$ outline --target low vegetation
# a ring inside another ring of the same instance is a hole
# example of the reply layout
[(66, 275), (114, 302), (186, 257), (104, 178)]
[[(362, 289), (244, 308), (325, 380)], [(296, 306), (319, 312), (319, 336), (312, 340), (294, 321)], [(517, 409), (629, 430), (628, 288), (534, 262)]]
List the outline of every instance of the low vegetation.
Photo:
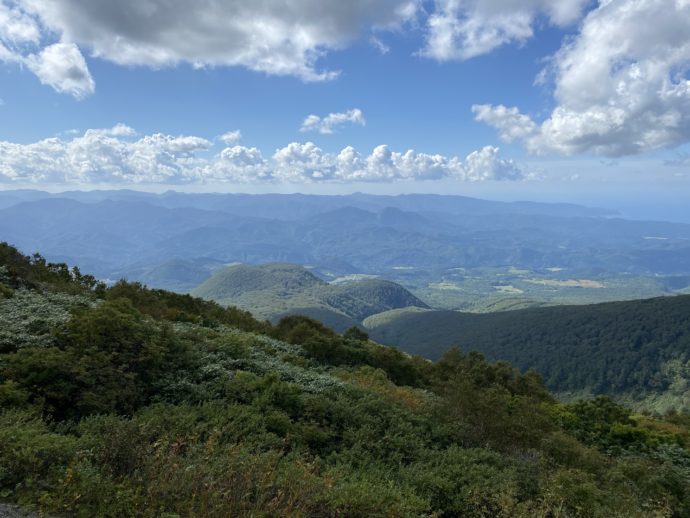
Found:
[[(46, 263), (40, 256), (26, 257), (4, 243), (0, 247), (0, 316), (13, 324), (3, 329), (0, 357), (0, 498), (56, 516), (110, 517), (345, 516), (609, 517), (686, 516), (690, 515), (690, 418), (677, 413), (661, 418), (637, 415), (609, 399), (600, 398), (567, 405), (556, 402), (534, 371), (520, 374), (507, 363), (489, 363), (481, 355), (452, 349), (435, 363), (375, 344), (358, 328), (339, 334), (306, 317), (290, 316), (271, 326), (242, 311), (125, 282), (108, 287), (66, 266)], [(34, 314), (28, 325), (19, 321)]]

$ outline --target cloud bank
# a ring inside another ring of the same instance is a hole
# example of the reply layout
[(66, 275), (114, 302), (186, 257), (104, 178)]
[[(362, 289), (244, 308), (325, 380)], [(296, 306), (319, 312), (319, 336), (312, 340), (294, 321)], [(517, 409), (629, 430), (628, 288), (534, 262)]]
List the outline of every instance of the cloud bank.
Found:
[[(329, 52), (347, 47), (364, 36), (383, 54), (390, 50), (377, 36), (383, 31), (423, 26), (425, 43), (420, 55), (441, 61), (471, 58), (487, 53), (504, 44), (521, 43), (532, 37), (541, 16), (557, 27), (572, 24), (580, 18), (588, 0), (437, 0), (433, 4), (419, 0), (266, 0), (254, 2), (239, 0), (117, 0), (0, 0), (0, 39), (0, 60), (21, 62), (36, 61), (49, 48), (42, 46), (47, 38), (56, 46), (44, 58), (54, 58), (57, 53), (69, 53), (63, 72), (49, 71), (35, 63), (31, 68), (42, 81), (60, 91), (80, 97), (93, 92), (93, 85), (79, 49), (87, 49), (93, 56), (122, 65), (158, 68), (186, 63), (196, 67), (219, 66), (241, 66), (266, 74), (295, 76), (307, 81), (321, 81), (335, 78), (340, 71), (319, 68), (318, 60)], [(76, 87), (68, 81), (81, 81)]]
[[(94, 90), (86, 79), (77, 89), (58, 81), (66, 75), (73, 81), (85, 72), (86, 68), (75, 69), (74, 50), (87, 49), (93, 56), (122, 65), (158, 68), (188, 63), (196, 67), (219, 66), (241, 66), (266, 74), (295, 76), (307, 81), (320, 81), (335, 78), (339, 71), (319, 69), (317, 60), (328, 51), (345, 48), (365, 32), (398, 28), (417, 15), (418, 0), (303, 0), (299, 1), (269, 0), (250, 2), (241, 0), (65, 0), (0, 0), (0, 39), (0, 60), (26, 62), (27, 58), (39, 59), (46, 49), (41, 48), (43, 36), (57, 38), (55, 44), (70, 46), (66, 70), (57, 75), (38, 64), (31, 68), (41, 80), (60, 91), (79, 96)], [(45, 58), (55, 57), (54, 53), (67, 52), (68, 47), (55, 47)], [(27, 54), (27, 47), (34, 48)]]
[(134, 129), (119, 123), (111, 129), (89, 129), (82, 135), (67, 139), (54, 137), (29, 144), (22, 144), (0, 141), (0, 183), (27, 184), (160, 184), (276, 182), (281, 183), (338, 182), (390, 182), (404, 180), (430, 180), (453, 178), (459, 181), (520, 180), (526, 177), (514, 161), (501, 158), (497, 148), (489, 146), (468, 155), (465, 159), (407, 151), (402, 153), (390, 150), (386, 145), (376, 146), (369, 155), (363, 155), (349, 146), (336, 153), (325, 152), (311, 142), (302, 143), (294, 142), (276, 150), (269, 159), (264, 157), (259, 149), (236, 144), (233, 139), (219, 151), (214, 151), (214, 142), (197, 136), (175, 136), (160, 134), (138, 136)]
[(587, 15), (577, 36), (562, 47), (553, 57), (550, 65), (539, 79), (545, 82), (552, 75), (556, 105), (548, 118), (539, 124), (516, 107), (475, 105), (473, 109), (476, 119), (496, 128), (504, 141), (521, 141), (529, 151), (536, 154), (555, 153), (561, 154), (592, 153), (613, 157), (636, 154), (678, 145), (690, 140), (690, 81), (687, 76), (690, 65), (690, 2), (686, 0), (607, 0)]

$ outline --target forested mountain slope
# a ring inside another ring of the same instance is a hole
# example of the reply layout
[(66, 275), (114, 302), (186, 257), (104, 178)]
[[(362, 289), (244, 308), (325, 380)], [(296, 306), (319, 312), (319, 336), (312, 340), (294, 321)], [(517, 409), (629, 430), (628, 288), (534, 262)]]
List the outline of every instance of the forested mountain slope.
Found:
[(483, 314), (471, 314), (448, 311), (433, 311), (419, 312), (395, 311), (369, 318), (364, 322), (372, 336), (383, 343), (397, 346), (411, 353), (437, 359), (450, 347), (457, 346), (466, 351), (477, 351), (494, 360), (506, 360), (522, 370), (534, 368), (543, 376), (547, 386), (553, 391), (612, 395), (662, 410), (675, 406), (690, 409), (690, 296), (683, 295), (650, 299), (579, 306), (559, 306)]
[(464, 355), (454, 349), (435, 364), (371, 342), (357, 329), (340, 336), (308, 318), (290, 316), (273, 325), (256, 320), (246, 312), (191, 297), (120, 282), (110, 288), (66, 265), (49, 263), (39, 256), (27, 257), (0, 243), (0, 499), (21, 504), (54, 516), (133, 517), (319, 516), (615, 517), (684, 516), (690, 514), (690, 422), (686, 415), (667, 415), (665, 420), (637, 415), (605, 398), (568, 405), (556, 403), (535, 373), (520, 374), (504, 363), (490, 364), (476, 354)]

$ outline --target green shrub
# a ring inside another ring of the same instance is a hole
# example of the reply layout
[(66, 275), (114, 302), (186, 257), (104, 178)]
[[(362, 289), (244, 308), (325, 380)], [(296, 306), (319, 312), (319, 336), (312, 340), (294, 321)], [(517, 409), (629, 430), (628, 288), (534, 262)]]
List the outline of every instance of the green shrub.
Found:
[(76, 453), (78, 441), (76, 437), (62, 435), (52, 432), (44, 421), (37, 415), (30, 411), (8, 410), (0, 413), (0, 489), (5, 498), (11, 495), (14, 499), (36, 503), (34, 499), (36, 495), (55, 490), (67, 466)]

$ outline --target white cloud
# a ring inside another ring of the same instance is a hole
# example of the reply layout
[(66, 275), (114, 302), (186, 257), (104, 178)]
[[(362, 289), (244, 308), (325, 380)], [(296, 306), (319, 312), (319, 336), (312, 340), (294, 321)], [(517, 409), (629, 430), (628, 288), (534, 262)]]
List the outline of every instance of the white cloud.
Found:
[(241, 183), (249, 183), (259, 181), (271, 180), (272, 174), (268, 164), (258, 149), (235, 145), (222, 150), (218, 156), (203, 166), (197, 176), (197, 180), (208, 182), (220, 182), (229, 181)]
[(519, 112), (518, 108), (514, 107), (510, 108), (501, 105), (497, 106), (485, 105), (474, 105), (472, 109), (476, 119), (489, 125), (497, 129), (501, 138), (508, 143), (517, 140), (527, 141), (538, 132), (538, 127), (529, 117)]
[(9, 45), (16, 45), (29, 43), (36, 44), (40, 41), (40, 29), (36, 21), (17, 6), (8, 5), (0, 1), (0, 41), (5, 42)]
[(26, 11), (40, 18), (41, 22), (64, 39), (91, 50), (95, 56), (123, 65), (140, 65), (154, 67), (172, 66), (184, 62), (197, 66), (243, 66), (253, 70), (270, 74), (297, 76), (309, 82), (333, 78), (338, 72), (318, 69), (317, 60), (327, 51), (345, 47), (364, 31), (397, 27), (415, 15), (418, 5), (417, 0), (306, 0), (300, 1), (268, 0), (252, 2), (241, 0), (117, 0), (20, 0)]
[[(132, 128), (122, 123), (118, 123), (111, 128), (99, 129), (93, 129), (87, 130), (86, 135), (101, 135), (115, 137), (131, 137), (136, 135), (136, 131)], [(71, 135), (75, 135), (79, 133), (79, 131), (75, 129), (71, 129), (66, 132)]]
[(502, 159), (498, 156), (499, 151), (498, 147), (486, 146), (480, 150), (475, 151), (469, 154), (466, 158), (464, 167), (466, 179), (474, 181), (492, 180), (519, 180), (525, 177), (524, 173), (521, 170), (512, 160)]
[(378, 36), (384, 31), (399, 30), (407, 23), (414, 25), (426, 18), (426, 44), (421, 54), (438, 60), (465, 59), (489, 52), (500, 45), (523, 41), (533, 36), (533, 28), (541, 16), (557, 26), (576, 22), (588, 0), (437, 0), (429, 15), (424, 0), (292, 0), (263, 0), (257, 3), (238, 0), (118, 0), (0, 0), (0, 39), (13, 57), (26, 56), (7, 42), (28, 42), (39, 47), (42, 37), (50, 36), (54, 43), (75, 44), (95, 56), (118, 64), (158, 68), (186, 62), (196, 67), (217, 66), (240, 66), (267, 74), (296, 76), (306, 81), (328, 80), (337, 76), (339, 71), (319, 67), (319, 59), (330, 51), (344, 48), (360, 37), (367, 36), (372, 45), (385, 55), (390, 49)]
[(93, 93), (95, 89), (95, 84), (90, 74), (85, 61), (77, 46), (71, 43), (56, 43), (44, 48), (40, 53), (30, 55), (23, 61), (30, 70), (35, 73), (41, 82), (52, 87), (60, 93), (68, 93), (77, 98), (82, 98)]
[(275, 164), (275, 173), (276, 177), (282, 180), (290, 182), (298, 182), (306, 180), (327, 180), (335, 178), (335, 171), (332, 156), (325, 153), (312, 142), (302, 143), (293, 142), (275, 152), (272, 157)]
[(436, 0), (435, 10), (427, 19), (427, 43), (421, 54), (440, 61), (457, 60), (464, 60), (488, 53), (503, 45), (516, 42), (521, 43), (531, 38), (534, 33), (534, 27), (540, 16), (544, 16), (552, 25), (563, 26), (571, 24), (578, 20), (590, 0)]
[(240, 141), (242, 137), (240, 130), (236, 130), (232, 131), (229, 131), (219, 136), (218, 139), (222, 142), (228, 146), (233, 145)]
[(346, 147), (337, 154), (326, 153), (310, 141), (306, 143), (291, 143), (275, 152), (273, 158), (275, 166), (274, 173), (275, 177), (281, 180), (291, 182), (317, 181), (364, 182), (387, 182), (403, 180), (436, 180), (444, 178), (453, 178), (462, 181), (508, 180), (521, 180), (526, 177), (514, 162), (498, 157), (498, 148), (488, 146), (469, 154), (464, 161), (456, 157), (447, 157), (439, 154), (433, 155), (408, 150), (404, 153), (392, 151), (385, 145), (376, 146), (368, 157), (363, 156), (351, 146)]
[(548, 71), (554, 78), (556, 107), (546, 120), (539, 125), (516, 108), (482, 105), (473, 107), (476, 118), (498, 129), (503, 140), (520, 140), (530, 152), (572, 154), (589, 152), (612, 157), (641, 153), (660, 148), (675, 146), (690, 140), (690, 82), (686, 76), (690, 67), (690, 2), (686, 0), (605, 0), (584, 19), (579, 34), (556, 53)]
[(373, 36), (369, 39), (371, 44), (380, 54), (385, 55), (391, 51), (390, 46), (385, 43), (379, 38), (377, 36)]
[(70, 93), (79, 99), (94, 92), (94, 83), (82, 54), (84, 49), (93, 56), (121, 65), (157, 68), (187, 63), (195, 67), (240, 66), (266, 74), (295, 76), (307, 81), (319, 81), (335, 78), (339, 71), (320, 69), (317, 61), (329, 51), (344, 48), (364, 34), (396, 29), (416, 17), (420, 0), (355, 0), (349, 3), (338, 0), (268, 0), (257, 2), (238, 0), (117, 0), (0, 0), (0, 60), (25, 66), (35, 73), (43, 83), (62, 93)]
[(465, 160), (441, 155), (420, 153), (410, 150), (403, 152), (392, 151), (385, 145), (376, 146), (367, 157), (349, 146), (336, 153), (325, 152), (313, 143), (291, 143), (277, 150), (268, 161), (257, 148), (235, 145), (226, 147), (211, 156), (212, 141), (196, 136), (173, 136), (160, 133), (140, 136), (130, 127), (119, 124), (109, 129), (92, 129), (71, 138), (51, 138), (28, 144), (22, 144), (0, 141), (0, 183), (31, 184), (122, 184), (155, 183), (165, 184), (230, 182), (235, 183), (268, 182), (304, 183), (315, 182), (388, 182), (406, 180), (430, 180), (453, 178), (459, 181), (518, 180), (525, 178), (520, 169), (511, 161), (499, 157), (497, 148), (488, 146), (467, 156)]
[(139, 183), (144, 182), (163, 183), (185, 181), (192, 175), (199, 163), (194, 153), (210, 148), (211, 142), (198, 137), (184, 136), (176, 137), (159, 134), (145, 136), (137, 140), (126, 139), (133, 134), (133, 130), (123, 125), (119, 125), (107, 130), (87, 130), (82, 136), (67, 140), (52, 138), (26, 145), (0, 141), (0, 181), (35, 183), (78, 184), (97, 183)]
[(310, 132), (315, 131), (324, 134), (332, 134), (338, 127), (348, 123), (363, 126), (367, 123), (361, 110), (356, 108), (343, 112), (330, 113), (323, 118), (313, 114), (305, 118), (300, 129), (301, 132)]
[(10, 62), (26, 67), (34, 73), (42, 83), (50, 86), (58, 92), (70, 94), (79, 99), (94, 93), (95, 85), (82, 54), (78, 47), (73, 43), (60, 41), (41, 47), (41, 27), (35, 16), (15, 3), (7, 4), (2, 0), (0, 4), (0, 61)]

